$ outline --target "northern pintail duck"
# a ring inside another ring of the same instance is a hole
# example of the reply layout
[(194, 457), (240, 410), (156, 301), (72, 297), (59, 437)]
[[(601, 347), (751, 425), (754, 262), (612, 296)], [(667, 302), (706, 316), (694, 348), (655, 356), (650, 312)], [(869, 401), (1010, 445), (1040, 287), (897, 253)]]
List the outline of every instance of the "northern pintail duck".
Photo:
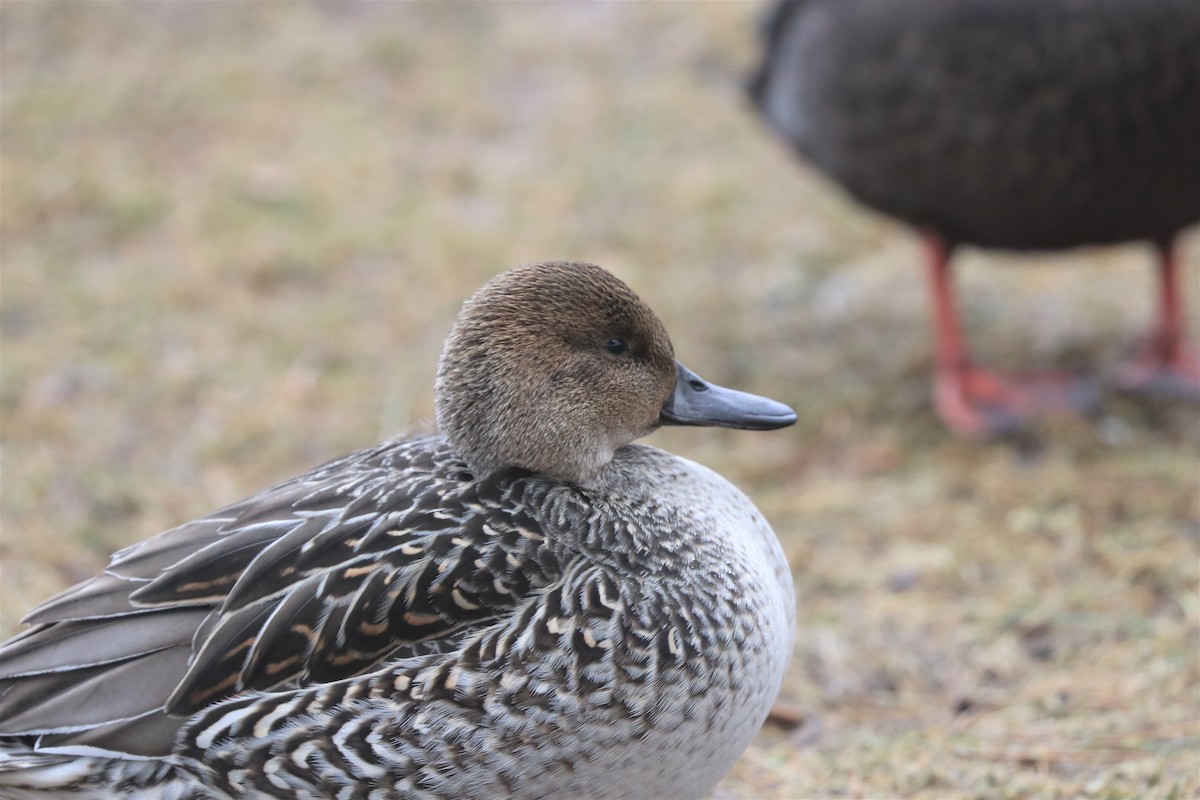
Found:
[(1095, 388), (1064, 375), (1002, 376), (971, 364), (950, 285), (949, 256), (960, 243), (1011, 250), (1053, 250), (1147, 239), (1158, 245), (1160, 272), (1159, 320), (1136, 358), (1118, 372), (1118, 385), (1126, 390), (1200, 397), (1200, 355), (1184, 342), (1178, 255), (1173, 243), (1179, 230), (1200, 220), (1200, 17), (1194, 0), (787, 0), (776, 7), (766, 29), (766, 51), (750, 91), (762, 115), (803, 157), (867, 205), (924, 231), (936, 322), (936, 406), (951, 428), (974, 435), (1007, 431), (1050, 407), (1084, 407), (1096, 401)]
[(104, 573), (45, 602), (25, 618), (34, 627), (0, 646), (0, 796), (126, 798), (659, 798), (703, 796), (726, 774), (763, 721), (783, 679), (793, 641), (793, 589), (787, 565), (769, 524), (739, 489), (703, 466), (634, 441), (662, 425), (710, 425), (759, 430), (787, 427), (796, 416), (780, 403), (706, 383), (677, 362), (662, 322), (625, 284), (595, 265), (550, 263), (517, 268), (491, 280), (464, 305), (443, 350), (435, 388), (440, 434), (398, 439), (351, 454), (114, 554)]

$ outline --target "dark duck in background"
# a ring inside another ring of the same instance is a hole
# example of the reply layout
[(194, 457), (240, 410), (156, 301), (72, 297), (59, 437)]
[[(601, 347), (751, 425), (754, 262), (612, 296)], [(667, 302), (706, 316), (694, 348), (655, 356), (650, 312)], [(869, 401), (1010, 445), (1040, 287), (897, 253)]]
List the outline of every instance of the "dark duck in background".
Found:
[(808, 161), (870, 207), (908, 223), (923, 234), (928, 256), (936, 335), (935, 403), (940, 416), (956, 431), (974, 435), (1003, 434), (1054, 407), (1083, 409), (1096, 397), (1080, 377), (1047, 373), (1007, 376), (975, 366), (968, 355), (950, 281), (950, 257), (960, 244), (1016, 251), (1052, 250), (1146, 240), (1157, 246), (1160, 291), (1158, 319), (1134, 358), (1116, 373), (1122, 390), (1200, 399), (1200, 354), (1185, 342), (1178, 232), (1200, 219), (1200, 4), (1189, 0), (791, 0), (775, 6), (765, 29), (766, 53), (749, 89), (760, 114)]

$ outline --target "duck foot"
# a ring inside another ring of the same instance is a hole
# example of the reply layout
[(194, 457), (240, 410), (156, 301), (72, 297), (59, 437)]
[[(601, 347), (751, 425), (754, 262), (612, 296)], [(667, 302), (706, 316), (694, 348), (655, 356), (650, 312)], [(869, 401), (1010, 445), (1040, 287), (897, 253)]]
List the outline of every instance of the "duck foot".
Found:
[(1150, 399), (1200, 403), (1200, 349), (1175, 342), (1172, 347), (1164, 348), (1159, 343), (1152, 341), (1145, 344), (1137, 355), (1119, 368), (1116, 378), (1116, 386), (1122, 392)]
[(1021, 430), (1032, 420), (1054, 412), (1065, 410), (1076, 414), (1085, 415), (1095, 412), (1100, 406), (1101, 394), (1095, 381), (1086, 376), (1059, 372), (1043, 372), (1015, 375), (1006, 375), (972, 366), (955, 368), (940, 368), (935, 377), (934, 394), (937, 413), (949, 427), (960, 434), (982, 438), (1006, 435)]
[(1137, 354), (1118, 370), (1116, 384), (1121, 391), (1149, 398), (1194, 402), (1200, 402), (1200, 351), (1184, 340), (1185, 320), (1179, 274), (1181, 270), (1177, 249), (1169, 244), (1160, 246), (1159, 271), (1159, 305), (1157, 322)]

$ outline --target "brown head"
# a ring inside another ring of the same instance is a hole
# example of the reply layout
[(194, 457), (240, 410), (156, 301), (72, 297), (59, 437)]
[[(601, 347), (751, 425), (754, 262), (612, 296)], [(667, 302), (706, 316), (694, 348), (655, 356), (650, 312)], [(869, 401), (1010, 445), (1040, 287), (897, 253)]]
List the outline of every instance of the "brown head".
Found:
[[(476, 474), (482, 476), (506, 466), (520, 467), (576, 483), (585, 483), (612, 459), (614, 451), (664, 424), (715, 424), (736, 427), (780, 427), (795, 420), (789, 409), (774, 402), (708, 385), (676, 363), (671, 342), (659, 318), (627, 285), (596, 265), (554, 262), (517, 267), (492, 279), (465, 303), (446, 342), (439, 364), (436, 386), (437, 419), (442, 430)], [(741, 415), (730, 411), (729, 402), (751, 406)]]

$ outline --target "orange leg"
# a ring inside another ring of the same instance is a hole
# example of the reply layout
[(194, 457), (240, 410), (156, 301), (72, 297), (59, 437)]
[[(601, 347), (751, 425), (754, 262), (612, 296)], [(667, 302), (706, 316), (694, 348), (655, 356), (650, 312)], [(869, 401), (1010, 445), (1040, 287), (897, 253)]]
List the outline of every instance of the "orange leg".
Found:
[(985, 437), (1014, 432), (1030, 420), (1055, 409), (1066, 409), (1076, 412), (1086, 412), (1098, 405), (1099, 395), (1094, 384), (1080, 376), (1052, 372), (1015, 376), (1006, 376), (971, 364), (951, 284), (950, 251), (945, 241), (935, 234), (925, 233), (924, 238), (927, 254), (934, 315), (936, 351), (934, 390), (935, 406), (942, 419), (951, 429), (966, 435)]
[(1127, 392), (1189, 400), (1200, 400), (1200, 353), (1183, 339), (1185, 329), (1182, 292), (1179, 283), (1180, 268), (1177, 250), (1172, 245), (1161, 245), (1159, 251), (1159, 305), (1158, 322), (1133, 359), (1122, 367), (1118, 374), (1118, 386)]

